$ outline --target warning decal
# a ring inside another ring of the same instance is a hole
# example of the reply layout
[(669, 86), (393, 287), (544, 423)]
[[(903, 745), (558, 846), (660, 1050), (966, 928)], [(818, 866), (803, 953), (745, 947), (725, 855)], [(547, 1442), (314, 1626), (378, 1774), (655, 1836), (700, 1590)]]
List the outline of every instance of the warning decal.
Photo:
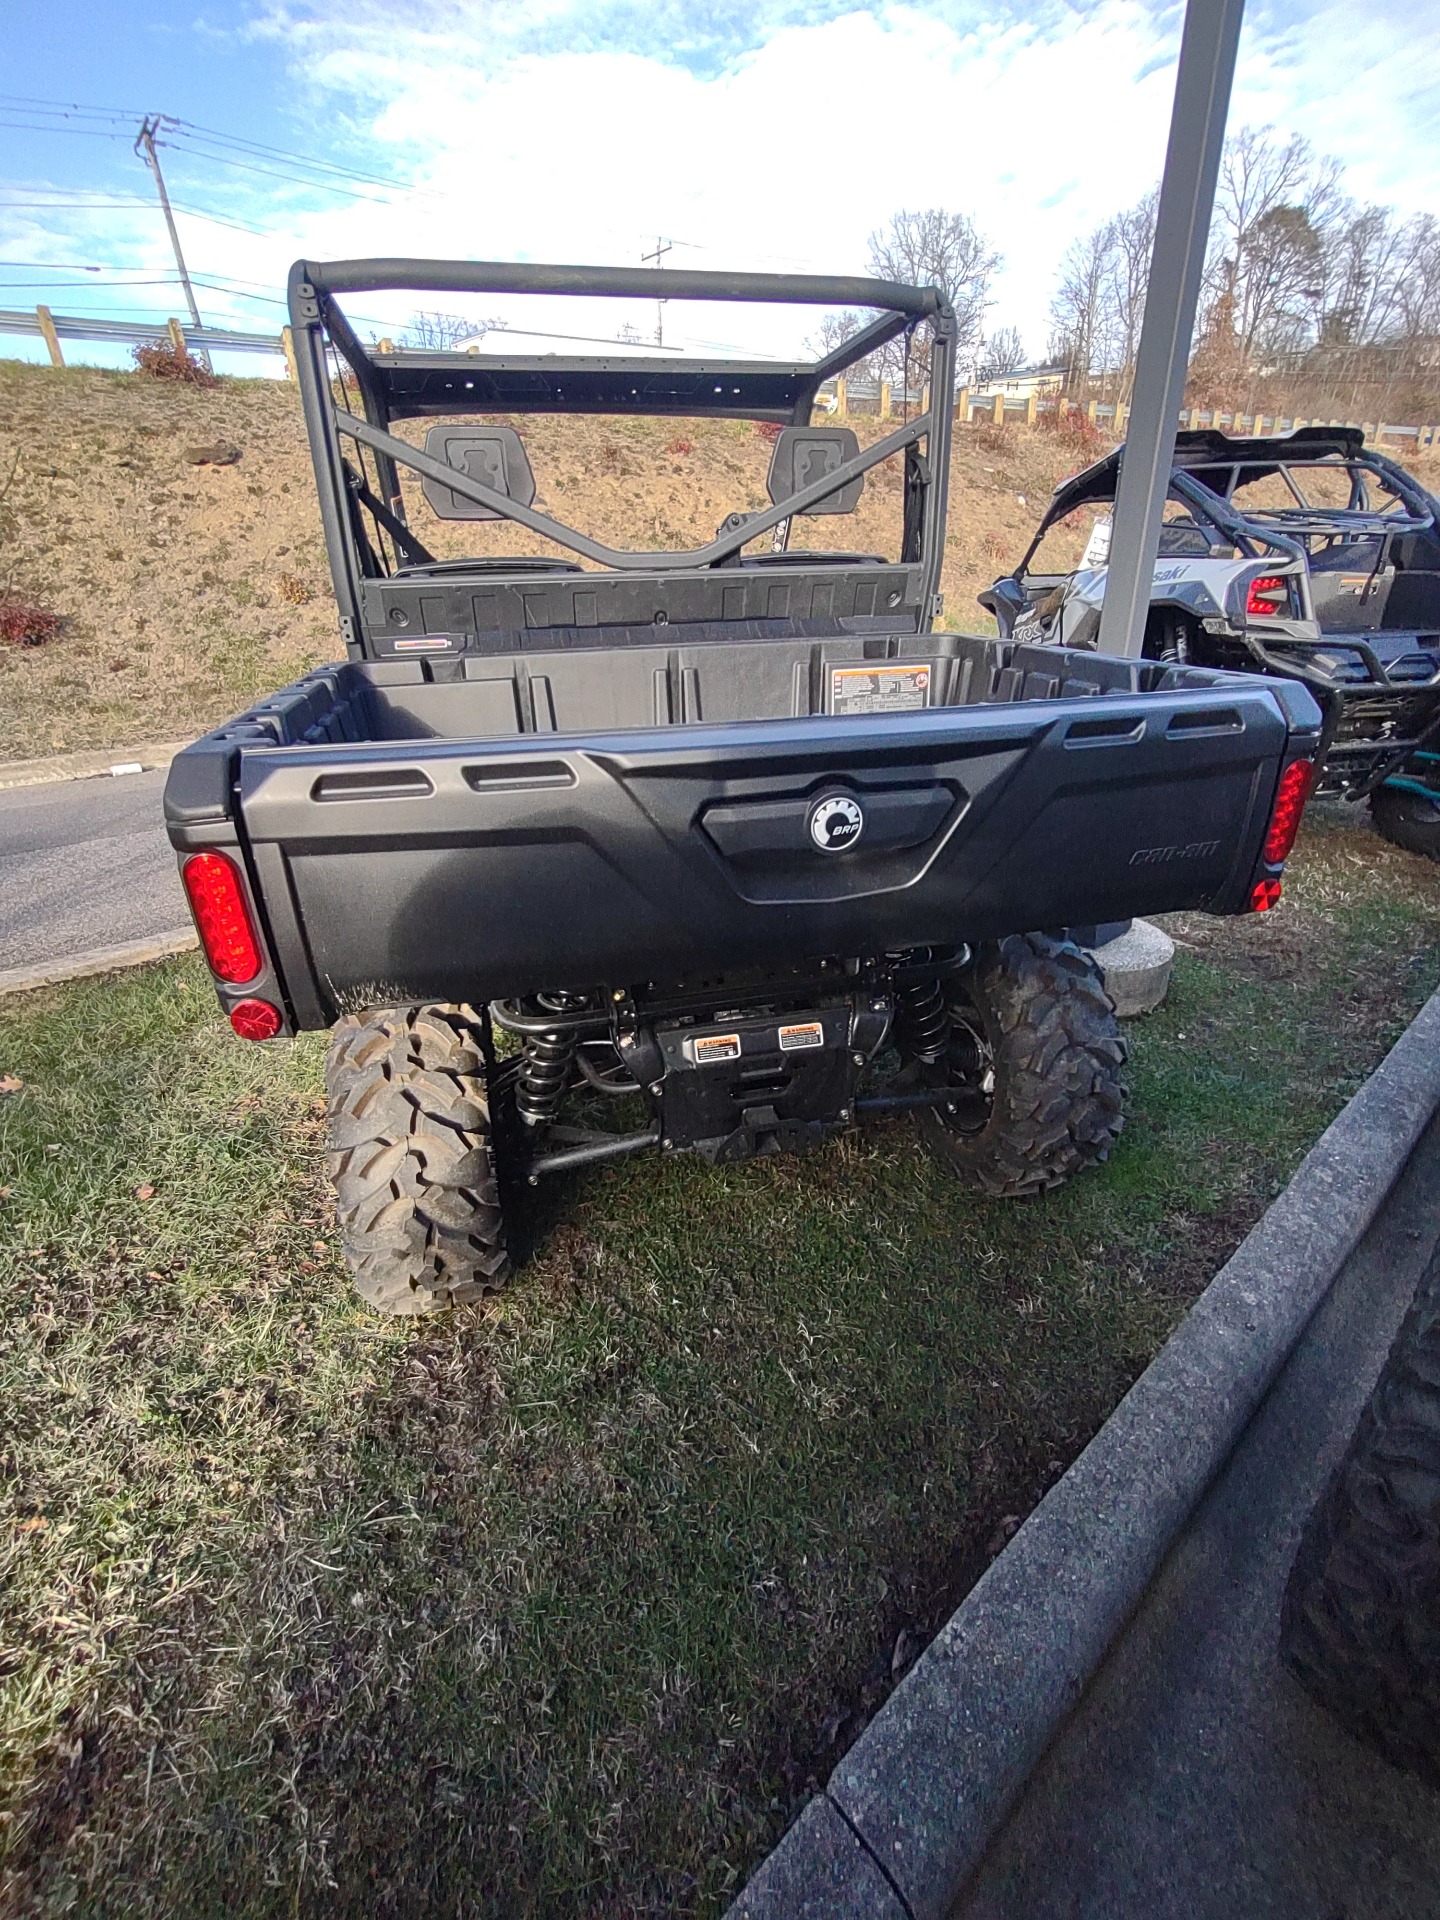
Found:
[(739, 1058), (741, 1051), (741, 1042), (739, 1033), (701, 1035), (690, 1042), (696, 1064), (701, 1065)]
[(837, 715), (862, 714), (918, 710), (928, 706), (931, 675), (931, 666), (887, 662), (852, 668), (832, 668), (830, 712)]
[(824, 1047), (824, 1032), (822, 1023), (817, 1021), (781, 1026), (779, 1030), (779, 1045), (781, 1050), (790, 1051)]

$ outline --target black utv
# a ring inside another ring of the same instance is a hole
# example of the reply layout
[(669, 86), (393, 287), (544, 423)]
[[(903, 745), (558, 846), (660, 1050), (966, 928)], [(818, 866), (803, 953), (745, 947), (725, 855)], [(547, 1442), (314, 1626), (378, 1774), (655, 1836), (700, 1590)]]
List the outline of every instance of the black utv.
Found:
[[(387, 260), (296, 265), (289, 288), (295, 353), (346, 657), (260, 704), (178, 755), (168, 779), (165, 816), (221, 1003), (237, 1032), (257, 1040), (328, 1027), (331, 1162), (347, 1253), (361, 1294), (385, 1312), (426, 1312), (497, 1286), (507, 1276), (506, 1199), (522, 1185), (647, 1149), (720, 1161), (805, 1148), (875, 1113), (910, 1112), (956, 1177), (992, 1196), (1038, 1193), (1106, 1155), (1121, 1126), (1123, 1043), (1098, 975), (1070, 935), (1097, 923), (1181, 907), (1242, 914), (1274, 903), (1319, 741), (1319, 709), (1300, 686), (940, 631), (955, 320), (942, 293), (878, 281)], [(728, 303), (759, 309), (865, 307), (875, 317), (839, 350), (819, 358), (759, 359), (721, 348), (675, 353), (624, 345), (566, 352), (379, 350), (363, 344), (345, 303), (399, 290), (586, 299), (570, 334), (595, 333), (596, 300)], [(606, 416), (623, 451), (605, 507), (624, 504), (626, 465), (724, 421), (735, 503), (676, 544), (651, 518), (634, 546), (615, 547), (549, 507), (574, 478), (543, 455), (546, 415)], [(876, 433), (812, 422), (821, 383), (902, 337), (929, 374), (926, 410)], [(882, 501), (885, 551), (856, 550), (846, 525), (870, 485)]]

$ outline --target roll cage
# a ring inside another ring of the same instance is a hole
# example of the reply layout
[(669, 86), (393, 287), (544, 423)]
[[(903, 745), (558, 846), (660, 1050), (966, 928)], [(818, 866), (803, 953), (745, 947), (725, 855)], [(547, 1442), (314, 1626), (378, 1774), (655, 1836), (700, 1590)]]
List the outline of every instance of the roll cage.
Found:
[[(1440, 505), (1395, 462), (1365, 444), (1361, 429), (1314, 427), (1282, 436), (1238, 438), (1210, 429), (1178, 432), (1168, 495), (1189, 510), (1197, 525), (1250, 561), (1267, 551), (1284, 555), (1310, 572), (1312, 559), (1324, 546), (1363, 540), (1380, 542), (1365, 567), (1378, 573), (1395, 539), (1440, 531)], [(1386, 662), (1370, 635), (1348, 632), (1322, 632), (1317, 639), (1247, 623), (1233, 638), (1264, 672), (1301, 680), (1318, 696), (1325, 712), (1324, 752), (1351, 797), (1364, 797), (1440, 739), (1440, 664), (1418, 652)], [(1080, 506), (1114, 504), (1123, 445), (1057, 487), (1032, 541), (1010, 578), (1021, 585), (1047, 531)], [(1349, 500), (1345, 507), (1316, 506), (1306, 497), (1302, 478), (1305, 468), (1342, 468), (1349, 474)], [(1279, 476), (1295, 505), (1259, 510), (1234, 503), (1236, 487), (1270, 475)], [(1400, 511), (1372, 507), (1365, 476), (1381, 480), (1399, 503)]]
[[(1169, 497), (1182, 503), (1202, 527), (1208, 527), (1222, 544), (1235, 547), (1246, 559), (1262, 559), (1264, 550), (1279, 552), (1303, 564), (1306, 550), (1297, 538), (1279, 528), (1260, 525), (1177, 461), (1170, 477)], [(1036, 532), (1012, 575), (1018, 582), (1024, 576), (1047, 531), (1076, 508), (1087, 505), (1113, 505), (1116, 496), (1123, 448), (1118, 449), (1058, 486)]]
[[(575, 562), (541, 560), (437, 562), (409, 527), (400, 480), (401, 468), (550, 541), (612, 576), (676, 576), (732, 565), (748, 543), (822, 503), (897, 453), (905, 460), (901, 562), (919, 572), (918, 608), (935, 610), (943, 552), (955, 334), (953, 312), (940, 290), (865, 278), (742, 274), (481, 262), (379, 259), (293, 265), (289, 282), (289, 305), (298, 380), (317, 478), (324, 531), (343, 631), (354, 655), (365, 652), (367, 586), (403, 574), (574, 571)], [(820, 385), (924, 322), (931, 332), (930, 405), (880, 440), (756, 514), (731, 514), (713, 540), (678, 552), (617, 549), (413, 446), (391, 430), (399, 419), (552, 413), (733, 418), (808, 427)], [(680, 357), (631, 351), (583, 356), (416, 349), (383, 352), (363, 344), (338, 302), (341, 295), (384, 291), (493, 293), (756, 303), (876, 309), (878, 317), (819, 360), (782, 362)], [(346, 445), (373, 457), (374, 480), (346, 456)], [(845, 558), (816, 552), (802, 557), (818, 568)], [(349, 374), (359, 409), (347, 404)]]
[[(1178, 432), (1169, 493), (1247, 558), (1259, 558), (1262, 547), (1304, 560), (1311, 540), (1372, 537), (1391, 538), (1435, 528), (1440, 519), (1436, 501), (1395, 462), (1365, 444), (1362, 430), (1353, 428), (1302, 428), (1283, 436), (1238, 438), (1210, 429)], [(1021, 579), (1048, 529), (1080, 505), (1114, 503), (1123, 451), (1120, 447), (1060, 485), (1013, 577)], [(1345, 507), (1320, 506), (1306, 498), (1301, 477), (1306, 467), (1346, 470), (1349, 478), (1349, 499)], [(1272, 475), (1281, 479), (1295, 503), (1292, 507), (1262, 509), (1234, 503), (1236, 487)], [(1404, 511), (1372, 508), (1366, 484), (1367, 474), (1385, 483)]]

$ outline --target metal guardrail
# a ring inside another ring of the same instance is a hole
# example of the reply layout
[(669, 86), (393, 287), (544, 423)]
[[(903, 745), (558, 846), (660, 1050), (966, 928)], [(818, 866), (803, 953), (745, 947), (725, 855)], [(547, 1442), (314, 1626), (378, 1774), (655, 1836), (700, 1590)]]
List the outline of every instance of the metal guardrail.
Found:
[(113, 321), (91, 317), (50, 314), (47, 309), (25, 310), (0, 310), (0, 334), (22, 334), (46, 338), (46, 320), (57, 338), (136, 345), (164, 344), (173, 338), (173, 329), (178, 326), (188, 347), (281, 354), (283, 349), (280, 333), (261, 333), (211, 326), (198, 328), (175, 321)]
[[(1406, 424), (1286, 414), (1223, 408), (1182, 408), (1177, 416), (1179, 427), (1215, 427), (1240, 435), (1286, 434), (1301, 426), (1358, 427), (1372, 443), (1389, 436), (1408, 439), (1417, 450), (1440, 445), (1440, 423)], [(1002, 418), (1035, 424), (1038, 417), (1053, 413), (1062, 403), (1088, 418), (1092, 425), (1105, 423), (1121, 438), (1128, 429), (1129, 408), (1123, 403), (1111, 401), (1068, 402), (1053, 394), (1018, 397), (998, 392), (962, 389), (957, 400), (957, 418), (963, 423), (998, 421)]]

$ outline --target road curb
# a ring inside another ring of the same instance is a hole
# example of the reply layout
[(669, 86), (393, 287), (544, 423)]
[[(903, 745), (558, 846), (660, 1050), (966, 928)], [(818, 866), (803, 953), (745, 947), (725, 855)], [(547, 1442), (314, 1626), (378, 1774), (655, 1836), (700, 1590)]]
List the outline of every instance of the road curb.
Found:
[(24, 761), (0, 762), (0, 790), (110, 775), (115, 766), (136, 767), (144, 771), (166, 766), (189, 743), (188, 739), (145, 743), (138, 746), (71, 753)]
[(194, 949), (199, 945), (194, 927), (182, 927), (117, 946), (92, 950), (57, 960), (0, 971), (0, 998), (152, 962)]
[[(1436, 994), (1312, 1149), (1289, 1183), (1091, 1442), (1000, 1554), (730, 1909), (731, 1920), (776, 1920), (805, 1911), (792, 1890), (824, 1885), (835, 1914), (863, 1911), (877, 1872), (906, 1920), (944, 1920), (1027, 1778), (1138, 1603), (1174, 1540), (1214, 1478), (1348, 1258), (1379, 1211), (1440, 1101), (1440, 995)], [(848, 1853), (835, 1844), (842, 1827), (858, 1844)]]

